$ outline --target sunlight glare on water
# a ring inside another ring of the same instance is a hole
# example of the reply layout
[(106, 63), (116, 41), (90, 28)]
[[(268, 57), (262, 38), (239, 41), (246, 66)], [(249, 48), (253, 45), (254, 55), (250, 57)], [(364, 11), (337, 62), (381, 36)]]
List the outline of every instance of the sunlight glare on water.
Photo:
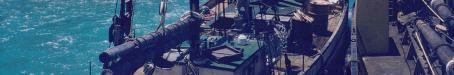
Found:
[[(108, 29), (111, 23), (111, 18), (114, 14), (116, 0), (0, 0), (0, 67), (0, 75), (16, 75), (20, 74), (35, 75), (80, 75), (89, 74), (89, 62), (92, 62), (93, 74), (99, 74), (102, 67), (98, 59), (98, 54), (108, 48), (109, 46), (107, 35)], [(136, 28), (136, 35), (140, 36), (146, 33), (153, 31), (158, 23), (159, 19), (158, 12), (160, 0), (134, 0), (134, 5), (135, 13), (133, 21), (134, 28)], [(166, 24), (169, 24), (179, 19), (180, 16), (189, 9), (189, 0), (168, 0), (168, 10)], [(201, 4), (207, 0), (201, 0)]]

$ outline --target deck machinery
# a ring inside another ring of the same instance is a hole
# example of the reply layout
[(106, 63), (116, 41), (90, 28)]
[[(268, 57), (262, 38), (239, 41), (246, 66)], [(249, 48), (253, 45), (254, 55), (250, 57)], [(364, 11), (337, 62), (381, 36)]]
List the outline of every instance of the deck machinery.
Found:
[[(140, 75), (151, 75), (155, 74), (160, 75), (164, 75), (168, 74), (175, 75), (273, 75), (286, 74), (295, 75), (344, 74), (345, 61), (344, 59), (348, 43), (349, 30), (346, 24), (347, 14), (346, 1), (342, 0), (209, 0), (205, 3), (199, 5), (199, 0), (190, 0), (190, 12), (184, 14), (181, 19), (171, 24), (158, 29), (154, 32), (149, 33), (138, 37), (131, 33), (133, 27), (131, 23), (133, 15), (133, 0), (120, 0), (120, 17), (114, 17), (112, 26), (109, 31), (109, 41), (115, 44), (114, 46), (106, 50), (99, 55), (99, 59), (103, 64), (103, 70), (101, 74), (106, 75), (129, 75), (133, 74)], [(161, 0), (161, 17), (165, 16), (166, 0)]]
[(454, 14), (452, 10), (453, 7), (448, 5), (451, 1), (447, 0), (412, 0), (414, 1), (406, 0), (401, 1), (401, 3), (409, 3), (407, 4), (402, 4), (402, 6), (406, 5), (411, 4), (417, 5), (417, 7), (413, 7), (411, 10), (401, 9), (407, 11), (406, 14), (408, 11), (417, 12), (415, 13), (410, 13), (402, 17), (408, 17), (404, 19), (400, 19), (400, 22), (406, 24), (405, 27), (399, 28), (402, 30), (407, 30), (407, 32), (413, 39), (412, 41), (419, 43), (418, 47), (424, 57), (418, 59), (425, 59), (423, 66), (429, 67), (425, 69), (421, 69), (422, 73), (437, 75), (454, 75), (453, 65), (451, 65), (454, 60), (454, 51), (452, 41), (453, 43), (452, 35), (454, 32)]
[[(349, 73), (353, 75), (379, 75), (383, 74), (400, 75), (453, 75), (453, 68), (452, 64), (454, 56), (453, 41), (452, 37), (453, 33), (453, 13), (451, 4), (448, 3), (453, 1), (451, 0), (389, 0), (389, 26), (388, 24), (389, 32), (389, 53), (378, 55), (370, 55), (364, 54), (364, 50), (361, 48), (365, 42), (359, 39), (368, 39), (364, 37), (359, 37), (366, 33), (357, 30), (358, 28), (356, 24), (352, 24), (351, 40), (349, 52)], [(349, 11), (352, 13), (362, 13), (358, 11)], [(350, 3), (357, 4), (354, 0), (350, 0)], [(356, 17), (352, 17), (349, 21), (355, 20)], [(355, 0), (358, 1), (371, 1), (369, 0)], [(353, 5), (349, 7), (358, 8)]]

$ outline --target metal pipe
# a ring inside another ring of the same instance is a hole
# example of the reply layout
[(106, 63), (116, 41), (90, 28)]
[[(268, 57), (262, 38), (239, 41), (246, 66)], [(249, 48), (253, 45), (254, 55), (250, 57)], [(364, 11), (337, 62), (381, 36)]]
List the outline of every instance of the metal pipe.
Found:
[(434, 10), (434, 8), (433, 10), (425, 0), (421, 0), (426, 6), (426, 8), (427, 6), (429, 10), (439, 19), (443, 22), (445, 22)]
[(435, 51), (432, 52), (436, 52), (438, 56), (438, 57), (442, 62), (442, 63), (446, 64), (454, 58), (454, 52), (451, 46), (444, 40), (426, 23), (420, 20), (419, 19), (416, 23), (416, 25), (419, 30), (419, 31), (426, 40), (431, 49)]
[(447, 63), (446, 68), (447, 75), (454, 75), (454, 57), (452, 60)]
[(136, 38), (131, 41), (126, 42), (120, 45), (110, 48), (103, 52), (99, 55), (99, 60), (104, 63), (107, 63), (111, 61), (120, 57), (124, 57), (130, 53), (144, 53), (148, 52), (157, 53), (162, 53), (169, 49), (174, 47), (186, 40), (190, 40), (192, 36), (198, 36), (197, 33), (200, 32), (200, 26), (203, 20), (202, 19), (199, 14), (195, 13), (191, 13), (197, 15), (188, 16), (191, 14), (187, 13), (183, 18), (175, 23), (164, 28), (158, 30), (154, 32), (152, 32), (141, 37)]
[[(443, 0), (431, 0), (430, 6), (431, 4), (431, 6), (439, 16), (440, 17), (443, 19), (441, 20), (448, 24), (447, 27), (451, 29), (448, 30), (454, 30), (454, 29), (451, 28), (454, 28), (454, 19), (453, 17), (454, 15), (450, 8), (448, 7), (446, 2)], [(423, 2), (425, 2), (424, 0)]]
[(414, 33), (416, 40), (418, 44), (418, 45), (423, 52), (423, 54), (426, 59), (426, 61), (427, 61), (432, 74), (434, 75), (438, 75), (434, 72), (436, 72), (433, 67), (431, 62), (430, 61), (430, 60), (426, 52), (425, 48), (422, 43), (419, 33), (415, 32), (417, 33)]

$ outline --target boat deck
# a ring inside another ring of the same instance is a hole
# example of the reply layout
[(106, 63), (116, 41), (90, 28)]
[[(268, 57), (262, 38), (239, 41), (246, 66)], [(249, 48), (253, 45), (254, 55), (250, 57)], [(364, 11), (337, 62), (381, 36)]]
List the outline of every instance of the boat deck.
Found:
[[(335, 9), (332, 10), (332, 14), (329, 15), (328, 31), (330, 32), (330, 36), (313, 34), (313, 40), (314, 40), (312, 44), (314, 46), (313, 49), (316, 53), (314, 54), (303, 54), (291, 53), (287, 53), (289, 58), (291, 62), (292, 68), (295, 73), (293, 74), (302, 74), (311, 67), (311, 64), (315, 62), (315, 57), (322, 55), (320, 53), (323, 47), (330, 38), (331, 37), (332, 37), (331, 33), (336, 32), (339, 25), (339, 20), (341, 20), (341, 18), (340, 14), (344, 14), (342, 13), (341, 12), (341, 6), (336, 6)], [(281, 55), (280, 60), (276, 62), (274, 72), (275, 74), (273, 75), (282, 75), (286, 74), (285, 59), (283, 55)]]
[[(291, 53), (287, 53), (290, 60), (291, 61), (292, 69), (296, 70), (300, 70), (298, 72), (303, 71), (300, 73), (304, 73), (304, 71), (309, 69), (310, 65), (315, 62), (315, 57), (320, 56), (320, 52), (332, 35), (323, 35), (311, 34), (313, 35), (313, 39), (314, 41), (312, 43), (315, 54), (305, 54)], [(206, 28), (205, 32), (203, 33), (204, 35), (208, 34), (213, 30), (211, 30), (209, 25), (213, 26), (214, 25), (224, 25), (225, 21), (227, 21), (228, 20), (223, 20), (221, 21), (222, 18), (233, 19), (233, 17), (237, 16), (238, 14), (234, 12), (234, 8), (227, 4), (226, 0), (224, 0), (224, 3), (219, 4), (212, 7), (210, 7), (211, 13), (215, 13), (210, 16), (205, 16), (207, 22), (203, 26), (202, 24), (202, 28)], [(298, 2), (297, 0), (282, 0), (280, 1), (279, 1), (277, 6), (279, 12), (278, 13), (281, 22), (288, 22), (292, 16), (293, 12), (297, 10), (301, 5), (302, 7), (302, 2)], [(339, 22), (342, 18), (340, 14), (344, 14), (342, 12), (342, 7), (340, 6), (335, 6), (331, 12), (328, 17), (328, 26), (327, 30), (331, 33), (336, 32), (338, 27), (340, 26)], [(284, 57), (282, 54), (275, 63), (273, 73), (276, 75), (281, 75), (285, 74), (286, 69), (285, 64)], [(261, 16), (259, 15), (264, 14), (265, 16), (269, 16), (264, 19), (262, 17), (262, 20), (273, 20), (272, 17), (274, 17), (274, 12), (270, 11), (268, 11), (265, 13), (258, 13), (259, 9), (253, 9), (253, 13), (254, 12), (256, 17)], [(208, 66), (226, 68), (232, 70), (236, 68), (233, 66), (222, 64), (213, 64)], [(141, 68), (137, 70), (135, 75), (143, 75), (143, 67), (141, 67)], [(181, 71), (175, 71), (173, 68), (172, 71), (165, 72), (168, 73), (172, 73), (178, 75), (180, 75), (175, 73), (176, 72), (181, 73), (182, 69)], [(254, 2), (253, 1), (251, 7), (258, 7), (258, 5), (253, 4)], [(225, 16), (221, 16), (223, 12), (225, 12)]]

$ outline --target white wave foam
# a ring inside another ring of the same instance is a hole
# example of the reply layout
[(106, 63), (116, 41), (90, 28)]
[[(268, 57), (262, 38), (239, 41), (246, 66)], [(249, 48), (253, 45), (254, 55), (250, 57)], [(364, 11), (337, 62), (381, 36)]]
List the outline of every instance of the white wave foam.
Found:
[(36, 29), (34, 28), (32, 28), (28, 25), (23, 25), (18, 27), (21, 29), (18, 31), (23, 32), (25, 32)]
[(23, 70), (19, 73), (24, 74), (28, 73), (26, 72), (28, 71)]
[(0, 43), (4, 43), (8, 41), (9, 41), (10, 38), (6, 37), (7, 38), (0, 38)]
[(50, 35), (52, 33), (37, 33), (37, 35)]
[(59, 48), (59, 43), (53, 42), (47, 42), (45, 43), (40, 45), (45, 47), (47, 45), (51, 46), (51, 47), (56, 49)]
[(116, 0), (94, 0), (95, 3), (106, 4), (112, 4), (116, 3)]
[(33, 2), (47, 2), (51, 0), (49, 0), (30, 0)]
[(72, 68), (69, 68), (73, 65), (63, 64), (62, 67), (63, 69), (70, 70)]
[(59, 19), (54, 19), (48, 22), (49, 23), (55, 23), (60, 22), (66, 20), (66, 18), (57, 18)]
[(57, 42), (65, 42), (70, 43), (70, 44), (74, 42), (74, 38), (71, 36), (56, 36), (58, 37)]
[(57, 15), (46, 15), (48, 16), (44, 16), (41, 18), (48, 19), (57, 17)]
[(34, 30), (36, 28), (27, 28), (19, 30), (19, 31), (23, 32), (27, 32), (31, 30)]

